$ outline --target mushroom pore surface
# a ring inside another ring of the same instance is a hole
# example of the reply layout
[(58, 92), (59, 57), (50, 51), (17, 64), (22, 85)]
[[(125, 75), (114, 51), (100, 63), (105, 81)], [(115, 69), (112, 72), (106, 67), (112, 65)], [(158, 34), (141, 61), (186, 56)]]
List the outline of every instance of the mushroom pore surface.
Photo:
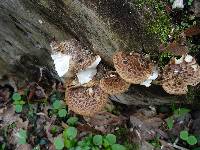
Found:
[(120, 76), (122, 78), (127, 82), (134, 84), (139, 84), (143, 82), (151, 75), (153, 68), (154, 65), (152, 64), (150, 60), (148, 60), (142, 55), (138, 53), (128, 53), (120, 51), (119, 51), (114, 54), (113, 59), (114, 66), (117, 72)]
[(115, 72), (111, 72), (113, 71), (109, 72), (108, 72), (105, 77), (103, 77), (100, 81), (100, 86), (102, 90), (111, 95), (119, 94), (124, 92), (127, 91), (130, 85), (130, 83), (128, 83), (124, 80)]
[(187, 86), (189, 85), (192, 86), (196, 86), (200, 81), (200, 68), (198, 64), (196, 62), (195, 58), (187, 55), (186, 56), (182, 56), (181, 58), (177, 60), (177, 59), (173, 57), (170, 61), (168, 65), (166, 65), (163, 71), (163, 81), (162, 86), (165, 91), (170, 94), (179, 95), (186, 94), (188, 90)]
[(69, 109), (73, 111), (78, 114), (85, 116), (92, 116), (96, 113), (102, 110), (106, 104), (108, 99), (108, 94), (103, 91), (99, 86), (94, 86), (89, 88), (87, 87), (82, 87), (72, 88), (68, 88), (66, 92), (66, 101)]

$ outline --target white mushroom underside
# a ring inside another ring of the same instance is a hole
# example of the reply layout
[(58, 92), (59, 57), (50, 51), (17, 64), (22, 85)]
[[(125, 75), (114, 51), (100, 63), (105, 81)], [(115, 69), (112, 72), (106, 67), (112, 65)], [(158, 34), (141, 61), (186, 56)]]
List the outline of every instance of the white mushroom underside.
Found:
[(184, 58), (184, 56), (180, 57), (182, 58), (176, 59), (175, 57), (175, 64), (181, 64), (183, 62)]
[(183, 9), (184, 7), (183, 0), (175, 0), (173, 3), (172, 7), (173, 9), (178, 8)]
[(84, 84), (87, 83), (92, 80), (96, 73), (97, 73), (97, 69), (85, 69), (87, 70), (82, 70), (77, 73), (77, 76), (80, 84)]
[(154, 67), (152, 74), (149, 76), (150, 77), (143, 82), (139, 84), (142, 85), (143, 85), (147, 87), (151, 86), (151, 82), (157, 78), (158, 76), (158, 71), (157, 67)]
[(53, 60), (55, 65), (55, 69), (60, 77), (64, 76), (64, 74), (66, 74), (69, 68), (69, 63), (71, 56), (60, 53), (55, 53), (57, 54), (52, 54), (51, 56)]
[(87, 68), (87, 69), (79, 71), (77, 74), (78, 79), (80, 84), (84, 84), (87, 83), (92, 80), (95, 75), (96, 75), (97, 71), (96, 67), (97, 67), (101, 60), (100, 56), (97, 56), (96, 60), (88, 67)]
[(175, 57), (175, 64), (180, 64), (184, 61), (188, 63), (192, 62), (193, 58), (191, 55), (187, 55), (184, 57), (183, 55), (181, 58), (177, 59)]
[(186, 55), (184, 60), (188, 63), (192, 62), (193, 58), (191, 55)]

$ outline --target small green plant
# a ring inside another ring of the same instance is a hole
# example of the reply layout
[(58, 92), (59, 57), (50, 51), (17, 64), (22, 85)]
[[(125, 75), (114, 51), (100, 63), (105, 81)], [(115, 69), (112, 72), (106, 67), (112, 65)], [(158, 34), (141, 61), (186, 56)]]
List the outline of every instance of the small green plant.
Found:
[(185, 115), (191, 111), (190, 109), (184, 108), (179, 108), (175, 110), (174, 113), (175, 117), (180, 117)]
[(98, 150), (102, 148), (106, 150), (126, 150), (125, 146), (121, 145), (116, 143), (116, 136), (113, 134), (108, 134), (104, 136), (100, 135), (96, 135), (92, 136), (91, 135), (78, 143), (79, 147), (82, 149), (90, 148), (96, 150)]
[(23, 101), (21, 95), (18, 93), (14, 93), (12, 97), (12, 99), (15, 101), (13, 103), (15, 107), (15, 111), (18, 113), (22, 112), (23, 106), (25, 103), (25, 101)]
[(77, 141), (76, 137), (78, 132), (76, 128), (74, 127), (67, 127), (63, 132), (62, 136), (55, 139), (54, 144), (56, 148), (56, 149), (60, 150), (64, 148), (70, 149), (81, 150), (98, 150), (102, 149), (107, 150), (126, 150), (126, 148), (122, 145), (116, 143), (116, 136), (112, 134), (108, 134), (104, 136), (100, 135), (89, 135), (80, 141)]
[(95, 135), (93, 138), (93, 143), (98, 146), (101, 146), (103, 142), (103, 137), (100, 135)]
[(170, 118), (167, 118), (166, 122), (169, 129), (172, 129), (173, 127), (174, 120), (173, 117), (168, 117)]
[(64, 147), (69, 148), (70, 148), (74, 147), (76, 143), (76, 139), (75, 139), (77, 135), (77, 129), (74, 127), (70, 127), (66, 128), (63, 132), (63, 133), (61, 137), (57, 137), (54, 141), (54, 144), (57, 150), (60, 150), (64, 148)]
[(50, 133), (54, 135), (58, 132), (59, 128), (58, 130), (58, 126), (55, 125), (50, 128)]
[(57, 150), (62, 150), (64, 147), (64, 141), (62, 137), (57, 137), (54, 142), (54, 145)]
[(78, 118), (76, 117), (71, 117), (67, 120), (67, 124), (70, 126), (75, 126), (77, 123), (78, 122)]
[(197, 144), (197, 138), (193, 135), (189, 134), (188, 131), (184, 130), (180, 132), (180, 139), (184, 140), (185, 141), (190, 145), (194, 145)]
[(150, 144), (152, 145), (156, 148), (161, 148), (161, 144), (159, 140), (159, 137), (155, 137), (154, 139), (149, 141)]
[(167, 118), (166, 122), (169, 129), (172, 129), (173, 128), (174, 118), (178, 118), (179, 117), (184, 116), (191, 111), (189, 110), (191, 109), (183, 108), (177, 108), (179, 109), (175, 109), (172, 116), (168, 118)]
[(193, 1), (194, 0), (188, 0), (188, 5), (191, 6)]
[(20, 129), (17, 133), (16, 135), (18, 139), (18, 144), (26, 144), (27, 135), (27, 131), (22, 129)]
[(66, 106), (64, 105), (63, 104), (61, 100), (55, 100), (53, 103), (53, 111), (57, 114), (58, 114), (59, 117), (65, 117), (67, 114)]
[(6, 143), (2, 143), (4, 144), (0, 144), (0, 150), (5, 150), (6, 146)]

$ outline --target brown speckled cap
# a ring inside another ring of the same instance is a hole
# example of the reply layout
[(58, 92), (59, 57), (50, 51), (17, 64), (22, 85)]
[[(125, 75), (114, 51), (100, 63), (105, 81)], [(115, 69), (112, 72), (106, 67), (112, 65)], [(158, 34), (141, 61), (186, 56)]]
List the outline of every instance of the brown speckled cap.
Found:
[(71, 56), (70, 63), (72, 67), (71, 67), (74, 72), (78, 72), (79, 70), (83, 70), (90, 66), (99, 56), (98, 55), (94, 55), (91, 51), (87, 49), (78, 41), (74, 39), (69, 39), (71, 40), (67, 40), (60, 42), (54, 41), (50, 43), (51, 48), (53, 53), (59, 53), (59, 52), (63, 54), (69, 55)]
[(120, 51), (119, 51), (114, 54), (113, 59), (114, 66), (117, 72), (120, 76), (122, 78), (127, 82), (134, 84), (139, 84), (143, 82), (151, 75), (153, 68), (154, 64), (149, 61), (151, 60), (147, 60), (145, 57), (138, 53), (128, 53)]
[(176, 62), (176, 58), (171, 58), (170, 62), (166, 65), (163, 71), (163, 77), (162, 86), (165, 91), (170, 94), (178, 95), (182, 95), (187, 93), (188, 89), (187, 87), (188, 85), (195, 86), (200, 82), (200, 68), (195, 59), (193, 58), (191, 62), (186, 62), (185, 60), (185, 56), (183, 56), (183, 60), (182, 62), (177, 64)]
[(107, 93), (111, 95), (119, 94), (124, 92), (127, 91), (130, 85), (130, 83), (128, 83), (119, 76), (120, 75), (116, 73), (118, 72), (115, 72), (111, 71), (107, 73), (105, 77), (103, 77), (100, 81), (100, 85), (99, 85), (102, 90)]
[(94, 86), (89, 88), (85, 87), (69, 88), (67, 88), (66, 93), (66, 100), (69, 110), (71, 110), (76, 113), (85, 116), (92, 116), (96, 113), (102, 110), (105, 106), (108, 100), (108, 94), (103, 91), (99, 86)]

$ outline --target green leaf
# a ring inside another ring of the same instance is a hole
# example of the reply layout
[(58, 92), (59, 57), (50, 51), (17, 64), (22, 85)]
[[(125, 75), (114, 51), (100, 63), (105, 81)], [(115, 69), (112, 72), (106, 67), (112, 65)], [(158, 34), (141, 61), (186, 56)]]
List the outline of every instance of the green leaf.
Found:
[(56, 109), (58, 109), (62, 107), (62, 105), (60, 101), (61, 100), (55, 100), (53, 104), (53, 108)]
[(106, 138), (110, 145), (112, 145), (116, 143), (116, 136), (113, 134), (107, 134)]
[(168, 117), (170, 118), (166, 118), (168, 119), (166, 120), (168, 128), (171, 129), (173, 128), (173, 121), (174, 123), (173, 117)]
[(24, 105), (26, 103), (23, 101), (19, 101), (20, 106), (21, 105)]
[(64, 143), (65, 141), (65, 147), (68, 148), (74, 148), (76, 146), (77, 142), (77, 140), (75, 139), (70, 140), (72, 139), (65, 139)]
[(115, 144), (111, 146), (112, 150), (126, 150), (126, 149), (123, 145), (117, 144)]
[(20, 105), (20, 101), (14, 101), (13, 104), (16, 105)]
[(68, 127), (68, 128), (64, 130), (63, 135), (63, 136), (65, 139), (69, 138), (70, 139), (74, 139), (77, 135), (77, 129), (74, 127)]
[(13, 100), (17, 101), (21, 100), (21, 95), (18, 93), (14, 93), (12, 97)]
[(0, 144), (0, 150), (5, 150), (6, 144), (7, 143), (2, 143), (4, 144)]
[(64, 117), (68, 114), (67, 113), (66, 109), (60, 109), (58, 112), (59, 117)]
[(102, 136), (100, 135), (95, 135), (93, 138), (93, 143), (96, 145), (102, 145)]
[(180, 109), (176, 109), (174, 112), (175, 115), (178, 116), (183, 116), (190, 112), (190, 109), (184, 108), (179, 108)]
[(18, 113), (22, 111), (22, 105), (15, 105), (15, 111)]
[(76, 124), (78, 120), (78, 118), (76, 117), (71, 117), (67, 120), (67, 124), (70, 126), (72, 126), (76, 125)]
[(61, 137), (57, 137), (54, 141), (54, 145), (57, 150), (62, 150), (64, 147), (64, 141)]
[(109, 147), (110, 144), (106, 138), (104, 138), (103, 141), (103, 145), (105, 148)]
[(186, 141), (187, 139), (188, 141), (188, 135), (189, 135), (188, 131), (186, 131), (184, 130), (180, 132), (180, 137), (181, 139)]
[(193, 145), (197, 144), (197, 140), (195, 136), (191, 135), (190, 135), (187, 140), (187, 142), (189, 145)]
[(19, 132), (18, 131), (16, 135), (18, 138), (18, 144), (26, 144), (27, 134), (26, 130), (20, 129)]

